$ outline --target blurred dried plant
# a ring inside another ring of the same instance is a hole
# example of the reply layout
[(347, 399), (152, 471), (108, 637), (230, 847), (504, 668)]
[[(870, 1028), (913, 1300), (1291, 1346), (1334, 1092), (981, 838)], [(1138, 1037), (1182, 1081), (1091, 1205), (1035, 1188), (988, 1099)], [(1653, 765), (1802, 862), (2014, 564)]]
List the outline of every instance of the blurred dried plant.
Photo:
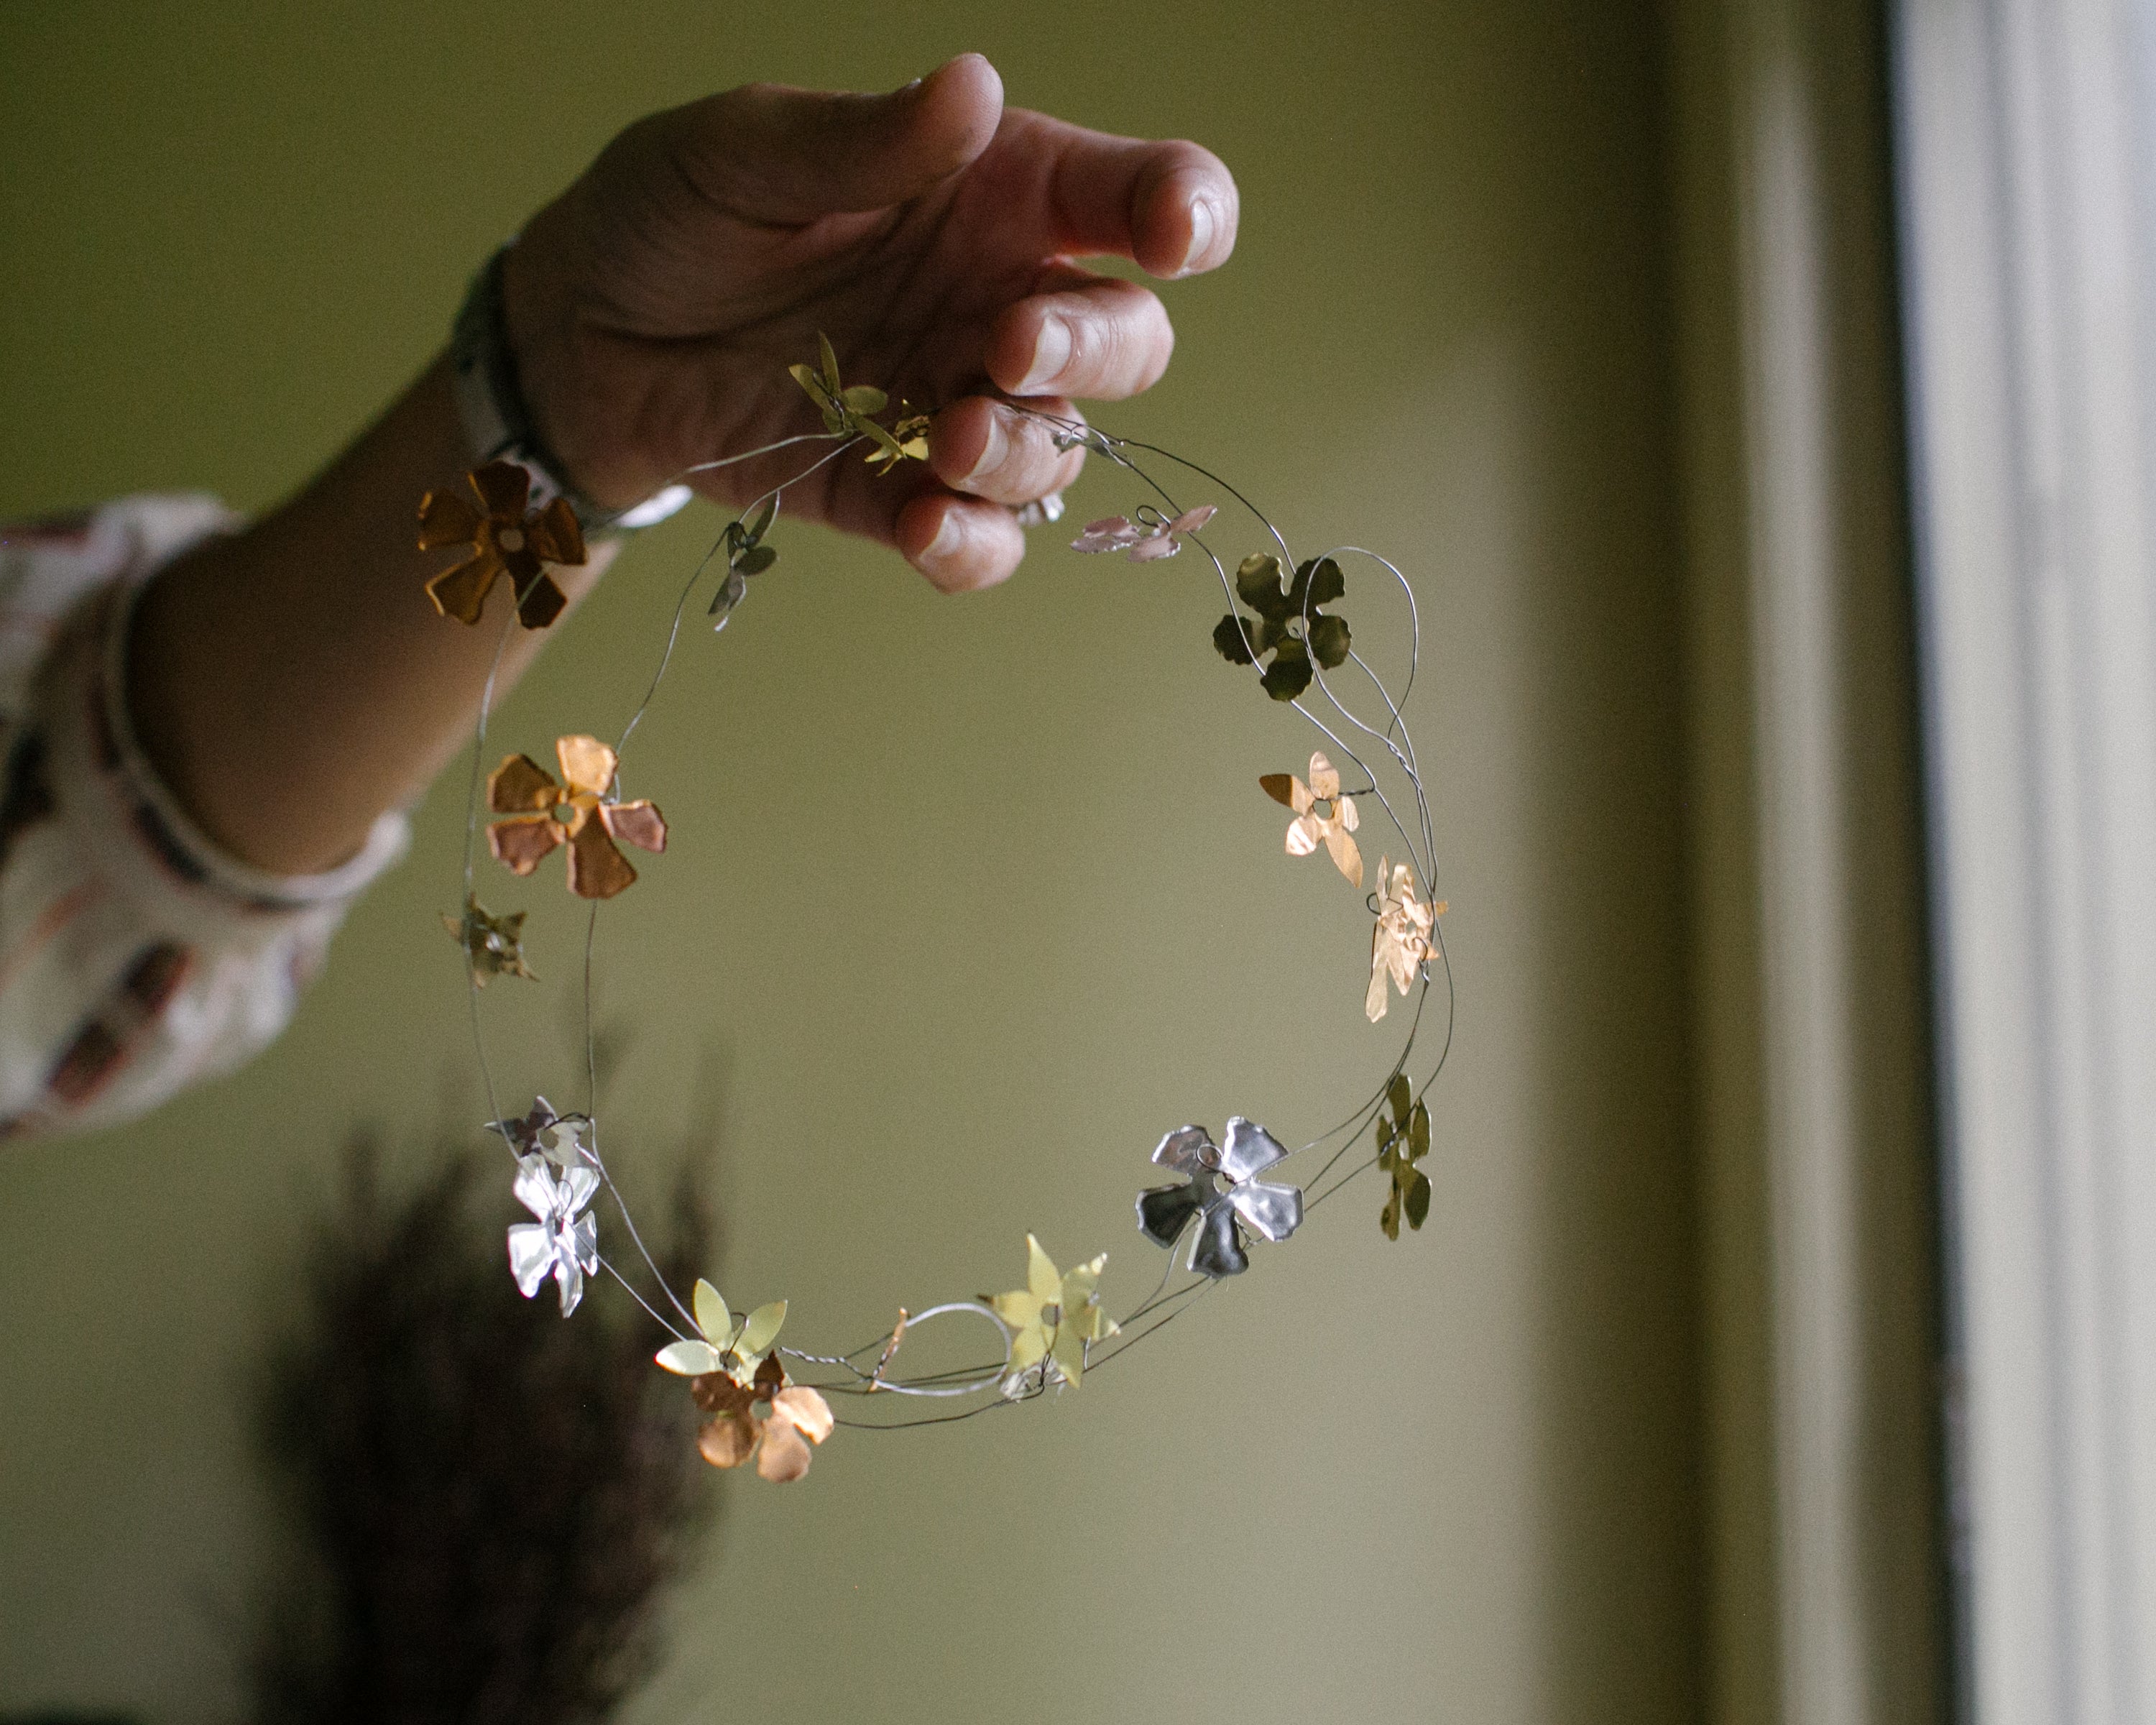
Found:
[[(667, 1584), (684, 1569), (712, 1508), (688, 1409), (651, 1364), (639, 1313), (620, 1307), (564, 1323), (552, 1303), (522, 1300), (503, 1263), (499, 1153), (444, 1146), (423, 1183), (400, 1196), (385, 1191), (378, 1144), (363, 1137), (351, 1147), (342, 1201), (315, 1229), (295, 1329), (273, 1358), (265, 1390), (265, 1437), (285, 1481), (305, 1569), (275, 1593), (254, 1658), (254, 1716), (260, 1725), (420, 1722), (453, 1725), (578, 1725), (608, 1717), (656, 1663), (658, 1608)], [(683, 1183), (660, 1260), (670, 1279), (691, 1277), (706, 1261), (707, 1214), (692, 1184)]]

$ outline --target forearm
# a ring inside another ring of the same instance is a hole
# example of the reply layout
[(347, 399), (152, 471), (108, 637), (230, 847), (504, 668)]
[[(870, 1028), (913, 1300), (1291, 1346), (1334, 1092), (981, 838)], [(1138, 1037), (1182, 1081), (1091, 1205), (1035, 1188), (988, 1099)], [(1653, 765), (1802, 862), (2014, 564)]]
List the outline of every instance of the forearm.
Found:
[[(452, 399), (446, 360), (437, 360), (369, 430), (297, 495), (242, 534), (211, 542), (159, 572), (138, 607), (130, 643), (130, 701), (142, 746), (167, 784), (207, 834), (244, 860), (276, 873), (308, 873), (333, 866), (357, 850), (380, 813), (415, 798), (452, 755), (469, 730), (514, 601), (510, 582), (497, 583), (480, 624), (470, 628), (439, 616), (424, 594), (424, 582), (455, 557), (416, 549), (416, 508), (426, 490), (459, 485), (472, 462)], [(532, 660), (547, 632), (515, 629), (500, 664), (498, 694)], [(574, 605), (612, 559), (613, 546), (597, 544), (586, 566), (552, 572)]]

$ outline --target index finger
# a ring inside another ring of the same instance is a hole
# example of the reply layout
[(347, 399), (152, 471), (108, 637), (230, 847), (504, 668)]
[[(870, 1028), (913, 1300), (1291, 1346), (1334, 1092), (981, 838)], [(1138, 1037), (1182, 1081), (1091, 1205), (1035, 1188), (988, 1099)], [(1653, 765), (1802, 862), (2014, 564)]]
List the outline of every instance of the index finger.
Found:
[(1095, 131), (1029, 110), (1012, 110), (993, 148), (1009, 147), (1045, 167), (1050, 244), (1060, 254), (1127, 256), (1155, 277), (1186, 275), (1216, 268), (1232, 254), (1239, 221), (1240, 198), (1233, 176), (1216, 156), (1194, 142), (1135, 140)]

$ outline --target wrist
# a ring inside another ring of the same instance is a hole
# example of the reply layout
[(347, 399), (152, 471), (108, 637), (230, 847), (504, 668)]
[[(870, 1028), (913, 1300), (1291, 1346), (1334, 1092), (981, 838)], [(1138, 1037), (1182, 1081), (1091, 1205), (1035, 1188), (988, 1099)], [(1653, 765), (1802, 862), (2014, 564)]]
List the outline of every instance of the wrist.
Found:
[(496, 251), (475, 277), (455, 320), (449, 356), (458, 408), (475, 462), (511, 459), (531, 470), (536, 495), (561, 495), (571, 503), (588, 534), (634, 531), (669, 517), (689, 500), (687, 488), (665, 484), (665, 475), (638, 476), (613, 452), (624, 446), (591, 423), (591, 415), (561, 412), (562, 403), (603, 399), (603, 393), (583, 382), (572, 318), (549, 311), (540, 292), (546, 273), (532, 269), (527, 247), (513, 240)]

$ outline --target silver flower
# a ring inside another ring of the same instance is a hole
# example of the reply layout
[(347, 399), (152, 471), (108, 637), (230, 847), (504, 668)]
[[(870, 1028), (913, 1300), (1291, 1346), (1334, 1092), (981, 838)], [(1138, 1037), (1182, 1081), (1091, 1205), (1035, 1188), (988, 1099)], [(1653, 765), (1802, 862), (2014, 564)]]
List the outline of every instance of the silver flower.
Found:
[(1249, 1266), (1238, 1223), (1275, 1243), (1290, 1236), (1303, 1219), (1301, 1194), (1296, 1187), (1260, 1181), (1255, 1176), (1283, 1159), (1288, 1153), (1265, 1129), (1241, 1116), (1228, 1121), (1225, 1149), (1214, 1146), (1205, 1129), (1192, 1124), (1166, 1135), (1152, 1154), (1152, 1162), (1188, 1176), (1185, 1183), (1147, 1189), (1136, 1200), (1140, 1231), (1162, 1247), (1171, 1249), (1194, 1215), (1199, 1220), (1188, 1262), (1189, 1269), (1214, 1279), (1240, 1273)]
[(519, 1156), (514, 1195), (540, 1220), (511, 1226), (507, 1232), (508, 1258), (519, 1289), (526, 1298), (533, 1297), (550, 1271), (557, 1285), (562, 1316), (570, 1316), (581, 1299), (584, 1276), (597, 1270), (596, 1218), (583, 1212), (600, 1185), (600, 1175), (590, 1167), (571, 1166), (557, 1177), (544, 1153)]
[(487, 1122), (486, 1128), (502, 1136), (521, 1158), (535, 1152), (563, 1171), (598, 1160), (583, 1141), (589, 1123), (583, 1117), (560, 1117), (543, 1096), (536, 1097), (531, 1110), (522, 1117)]

